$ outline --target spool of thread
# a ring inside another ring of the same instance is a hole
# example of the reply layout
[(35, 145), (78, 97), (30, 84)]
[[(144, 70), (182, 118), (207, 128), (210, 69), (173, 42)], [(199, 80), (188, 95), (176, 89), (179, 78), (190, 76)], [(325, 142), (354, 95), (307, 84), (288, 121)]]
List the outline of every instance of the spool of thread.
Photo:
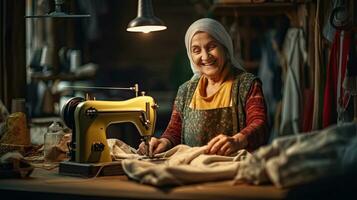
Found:
[(71, 72), (75, 72), (77, 68), (81, 65), (81, 59), (80, 50), (72, 50), (70, 54), (70, 70)]

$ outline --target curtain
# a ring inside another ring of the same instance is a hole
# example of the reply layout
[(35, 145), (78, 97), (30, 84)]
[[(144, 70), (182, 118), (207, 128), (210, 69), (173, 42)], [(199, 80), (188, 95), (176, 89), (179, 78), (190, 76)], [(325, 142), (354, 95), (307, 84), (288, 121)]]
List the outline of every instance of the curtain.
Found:
[(26, 94), (26, 74), (25, 41), (25, 1), (21, 0), (0, 0), (0, 17), (1, 15), (0, 30), (1, 41), (0, 50), (0, 98), (4, 103), (6, 107), (10, 110), (11, 104), (11, 100), (14, 98), (25, 98)]

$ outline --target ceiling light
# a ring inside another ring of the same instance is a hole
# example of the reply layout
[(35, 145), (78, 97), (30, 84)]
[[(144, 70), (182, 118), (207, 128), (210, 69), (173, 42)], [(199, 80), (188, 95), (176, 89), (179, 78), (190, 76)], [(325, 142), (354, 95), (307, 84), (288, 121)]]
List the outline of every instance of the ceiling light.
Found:
[(139, 32), (148, 33), (154, 31), (159, 31), (167, 29), (163, 21), (156, 17), (154, 15), (152, 4), (152, 0), (138, 0), (138, 6), (137, 17), (134, 19), (128, 24), (127, 31), (132, 32)]

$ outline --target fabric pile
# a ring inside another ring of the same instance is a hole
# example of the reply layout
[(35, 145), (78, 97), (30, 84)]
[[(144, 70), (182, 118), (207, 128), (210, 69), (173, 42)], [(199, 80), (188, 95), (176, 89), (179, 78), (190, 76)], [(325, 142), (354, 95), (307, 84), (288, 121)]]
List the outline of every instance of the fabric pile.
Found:
[(255, 184), (259, 184), (271, 182), (276, 186), (280, 188), (290, 187), (310, 182), (324, 177), (331, 176), (340, 175), (347, 169), (357, 161), (357, 156), (355, 153), (357, 149), (357, 131), (355, 123), (351, 123), (341, 126), (335, 126), (319, 131), (293, 136), (279, 138), (273, 141), (271, 145), (263, 147), (258, 150), (250, 157), (243, 162), (237, 175), (236, 179)]
[(241, 182), (245, 182), (255, 184), (260, 184), (273, 183), (276, 187), (283, 188), (295, 186), (303, 184), (326, 177), (342, 174), (347, 169), (357, 164), (357, 128), (355, 123), (350, 123), (339, 126), (334, 126), (320, 131), (278, 138), (273, 141), (271, 145), (262, 147), (252, 154), (245, 150), (241, 150), (230, 156), (208, 155), (204, 154), (205, 146), (201, 147), (191, 147), (184, 145), (179, 145), (166, 152), (156, 155), (156, 158), (160, 158), (163, 162), (154, 162), (139, 155), (124, 143), (112, 141), (109, 145), (112, 150), (112, 156), (117, 159), (123, 159), (122, 164), (123, 169), (129, 177), (141, 183), (157, 186), (166, 186), (181, 185), (213, 181), (232, 180), (236, 183)]

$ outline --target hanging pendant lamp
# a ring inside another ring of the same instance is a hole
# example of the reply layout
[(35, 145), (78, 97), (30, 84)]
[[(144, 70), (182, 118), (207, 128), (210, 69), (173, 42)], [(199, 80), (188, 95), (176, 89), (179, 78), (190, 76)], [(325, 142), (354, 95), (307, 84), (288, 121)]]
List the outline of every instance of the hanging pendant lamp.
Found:
[(152, 0), (138, 0), (138, 6), (137, 17), (131, 21), (128, 25), (126, 30), (130, 32), (141, 32), (148, 33), (154, 31), (159, 31), (167, 29), (163, 21), (156, 17), (154, 15), (152, 4)]

